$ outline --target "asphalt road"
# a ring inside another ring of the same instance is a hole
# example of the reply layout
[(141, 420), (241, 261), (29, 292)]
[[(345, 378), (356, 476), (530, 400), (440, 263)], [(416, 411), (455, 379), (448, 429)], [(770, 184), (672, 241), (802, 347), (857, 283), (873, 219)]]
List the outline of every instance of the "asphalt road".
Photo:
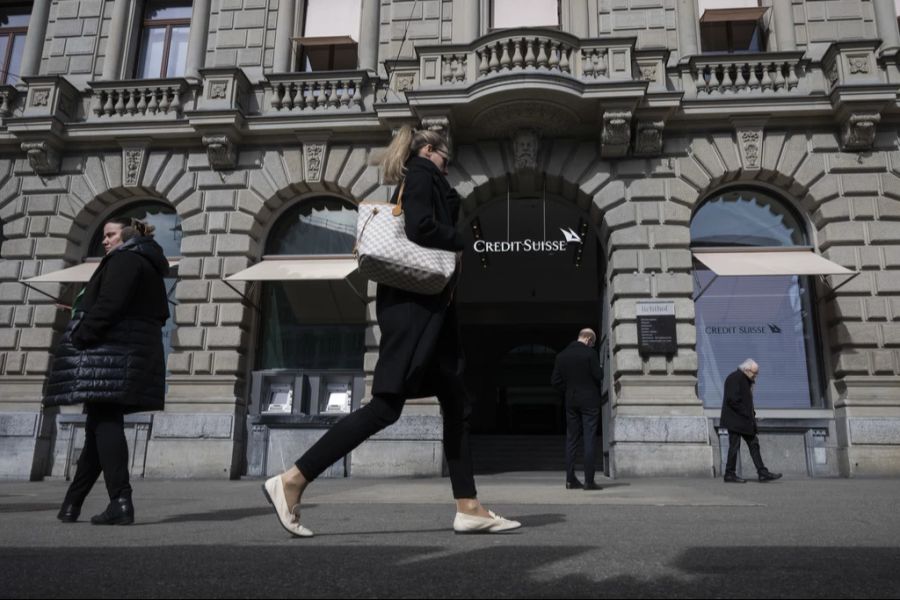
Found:
[(453, 510), (447, 479), (374, 479), (320, 480), (310, 489), (302, 521), (317, 533), (312, 539), (292, 539), (281, 529), (259, 490), (260, 481), (134, 481), (137, 523), (127, 527), (97, 527), (87, 521), (105, 505), (102, 482), (85, 505), (81, 522), (65, 526), (54, 519), (66, 482), (0, 482), (0, 595), (5, 598), (258, 597), (547, 597), (743, 597), (900, 597), (900, 480), (783, 480), (769, 484), (727, 485), (718, 480), (648, 479), (607, 482), (599, 492), (565, 491), (562, 477), (544, 474), (503, 474), (479, 478), (479, 495), (488, 506), (525, 524), (521, 530), (502, 535), (461, 536), (451, 533)]

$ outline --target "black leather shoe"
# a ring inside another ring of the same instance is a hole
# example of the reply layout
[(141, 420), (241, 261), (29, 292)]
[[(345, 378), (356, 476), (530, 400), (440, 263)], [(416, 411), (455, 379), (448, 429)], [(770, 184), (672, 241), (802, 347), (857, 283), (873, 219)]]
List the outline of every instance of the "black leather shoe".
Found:
[(738, 476), (733, 474), (726, 474), (724, 477), (724, 482), (729, 483), (745, 483), (748, 481)]
[(579, 480), (575, 479), (576, 480), (566, 481), (566, 489), (584, 489), (584, 485)]
[(64, 502), (57, 516), (60, 521), (64, 523), (73, 523), (78, 521), (82, 507)]
[(130, 498), (124, 497), (120, 497), (111, 501), (105, 510), (101, 513), (91, 518), (91, 523), (97, 525), (126, 525), (134, 523), (134, 509)]
[(584, 490), (600, 490), (603, 489), (594, 482), (586, 482), (583, 487)]
[(759, 473), (758, 477), (760, 482), (764, 482), (776, 480), (782, 477), (782, 473), (774, 473), (767, 471)]

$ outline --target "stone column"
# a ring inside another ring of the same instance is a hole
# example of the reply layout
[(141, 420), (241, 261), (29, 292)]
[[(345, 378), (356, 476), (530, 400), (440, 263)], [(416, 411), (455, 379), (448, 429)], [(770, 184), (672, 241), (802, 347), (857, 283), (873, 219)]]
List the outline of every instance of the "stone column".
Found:
[(380, 29), (380, 10), (381, 4), (380, 0), (363, 0), (362, 5), (358, 51), (359, 69), (376, 72), (378, 67), (378, 61)]
[(205, 66), (205, 59), (206, 55), (210, 16), (211, 0), (194, 0), (193, 5), (192, 16), (185, 74), (186, 78), (201, 79), (199, 70)]
[(678, 0), (677, 8), (679, 48), (679, 56), (681, 61), (688, 57), (699, 53), (698, 27), (699, 13), (698, 0)]
[(796, 51), (796, 39), (794, 25), (793, 7), (791, 1), (774, 1), (772, 8), (773, 12), (774, 28), (778, 51)]
[(897, 49), (900, 45), (900, 31), (898, 31), (897, 16), (893, 0), (873, 0), (874, 13), (878, 35), (881, 39), (883, 43), (881, 47), (882, 52), (889, 49)]
[(296, 20), (296, 0), (280, 0), (278, 7), (278, 19), (276, 31), (273, 73), (286, 73), (292, 71), (292, 62), (294, 27)]
[(29, 21), (24, 51), (18, 76), (33, 76), (39, 74), (41, 59), (49, 16), (50, 0), (35, 0)]
[(130, 8), (132, 0), (116, 0), (114, 5), (107, 44), (103, 70), (102, 79), (108, 81), (115, 81), (121, 79), (123, 61), (126, 50), (126, 37), (128, 29), (128, 20), (131, 13)]
[(470, 43), (481, 36), (481, 4), (479, 0), (456, 0), (453, 4), (453, 24), (452, 41), (455, 43)]

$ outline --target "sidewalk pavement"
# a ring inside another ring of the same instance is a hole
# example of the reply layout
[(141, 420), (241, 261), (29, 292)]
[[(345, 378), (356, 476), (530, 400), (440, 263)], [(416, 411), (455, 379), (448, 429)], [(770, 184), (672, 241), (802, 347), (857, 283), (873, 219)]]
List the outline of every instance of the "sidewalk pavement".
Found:
[(0, 597), (292, 597), (745, 597), (900, 597), (900, 481), (893, 479), (784, 479), (771, 483), (724, 484), (720, 479), (645, 479), (601, 481), (602, 491), (565, 490), (562, 473), (510, 473), (478, 477), (479, 498), (498, 514), (523, 521), (523, 529), (503, 535), (460, 536), (452, 533), (453, 506), (448, 479), (348, 479), (316, 481), (306, 495), (302, 522), (317, 533), (312, 539), (293, 539), (280, 527), (260, 491), (261, 480), (221, 481), (135, 480), (136, 524), (126, 527), (90, 526), (89, 517), (105, 507), (105, 491), (100, 481), (84, 507), (81, 523), (64, 525), (54, 519), (67, 484), (59, 480), (39, 482), (0, 482)]

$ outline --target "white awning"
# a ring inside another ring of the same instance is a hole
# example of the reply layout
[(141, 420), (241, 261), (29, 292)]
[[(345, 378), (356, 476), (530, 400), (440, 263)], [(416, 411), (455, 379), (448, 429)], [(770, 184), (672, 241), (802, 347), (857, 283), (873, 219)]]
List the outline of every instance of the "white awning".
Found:
[(288, 258), (266, 257), (260, 262), (250, 267), (224, 278), (231, 281), (315, 281), (342, 280), (346, 278), (357, 269), (357, 261), (355, 257), (349, 256), (311, 256), (299, 258)]
[[(83, 283), (88, 282), (99, 265), (100, 259), (85, 262), (75, 266), (22, 280), (22, 283)], [(176, 258), (168, 259), (170, 268), (177, 266), (181, 260)]]
[(768, 276), (791, 275), (854, 275), (854, 272), (815, 253), (809, 248), (793, 248), (756, 250), (746, 249), (734, 250), (718, 248), (714, 249), (693, 249), (693, 256), (719, 276)]

